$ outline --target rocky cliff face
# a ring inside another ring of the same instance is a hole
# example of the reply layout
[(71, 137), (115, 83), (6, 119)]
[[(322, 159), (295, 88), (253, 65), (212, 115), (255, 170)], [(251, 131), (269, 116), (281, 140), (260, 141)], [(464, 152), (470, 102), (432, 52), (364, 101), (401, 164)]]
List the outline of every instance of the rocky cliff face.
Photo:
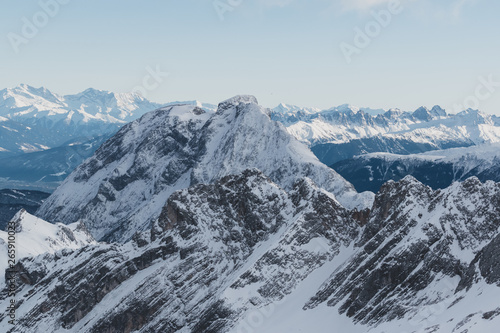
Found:
[[(484, 184), (473, 178), (444, 190), (434, 191), (409, 176), (399, 183), (389, 182), (381, 190), (367, 216), (355, 214), (343, 207), (332, 194), (320, 188), (308, 178), (300, 179), (287, 191), (256, 169), (250, 169), (238, 175), (226, 176), (211, 185), (198, 184), (172, 194), (149, 231), (135, 234), (130, 241), (122, 245), (102, 244), (24, 260), (19, 264), (22, 280), (18, 293), (22, 298), (16, 332), (31, 332), (35, 330), (93, 332), (209, 332), (283, 331), (252, 319), (265, 314), (271, 323), (280, 305), (289, 310), (288, 321), (303, 317), (316, 332), (328, 332), (320, 324), (348, 319), (359, 324), (343, 327), (354, 332), (394, 332), (423, 330), (437, 332), (463, 331), (478, 332), (498, 324), (500, 311), (494, 306), (500, 282), (495, 256), (498, 251), (500, 185), (492, 182)], [(0, 326), (9, 329), (5, 317), (1, 317)]]
[(348, 208), (364, 208), (370, 205), (373, 197), (371, 193), (357, 194), (353, 187), (334, 171), (319, 162), (307, 148), (288, 134), (283, 126), (271, 120), (266, 110), (259, 106), (253, 96), (239, 96), (220, 104), (217, 113), (210, 113), (191, 105), (176, 105), (155, 111), (127, 125), (97, 151), (94, 156), (81, 165), (54, 193), (38, 211), (39, 215), (49, 221), (75, 221), (81, 218), (97, 239), (112, 241), (127, 241), (137, 231), (145, 231), (159, 214), (167, 198), (177, 190), (201, 183), (212, 183), (224, 176), (238, 173), (250, 167), (256, 167), (282, 187), (290, 189), (295, 181), (302, 177), (309, 177), (323, 188), (336, 195), (339, 201)]
[[(305, 308), (313, 308), (324, 302), (350, 317), (357, 322), (374, 325), (404, 318), (411, 319), (420, 315), (425, 307), (446, 304), (451, 306), (464, 298), (463, 287), (478, 283), (480, 279), (471, 280), (473, 275), (482, 276), (488, 284), (497, 282), (493, 261), (485, 259), (485, 254), (494, 252), (500, 225), (499, 185), (492, 182), (482, 183), (476, 178), (471, 178), (462, 184), (456, 183), (444, 190), (434, 191), (409, 176), (398, 183), (390, 182), (384, 185), (376, 198), (369, 221), (356, 245), (358, 249), (352, 258), (338, 269), (307, 304)], [(456, 317), (451, 322), (459, 323)]]
[(247, 309), (255, 306), (258, 299), (261, 305), (278, 300), (293, 290), (308, 274), (338, 253), (340, 247), (349, 244), (359, 231), (358, 224), (330, 193), (320, 189), (307, 178), (298, 182), (289, 194), (257, 170), (245, 170), (241, 175), (224, 177), (213, 185), (197, 185), (175, 193), (170, 197), (150, 232), (135, 235), (132, 241), (123, 245), (96, 245), (72, 252), (67, 251), (58, 256), (47, 255), (23, 261), (19, 266), (24, 283), (18, 292), (26, 297), (18, 311), (23, 314), (16, 329), (21, 332), (43, 327), (60, 328), (90, 332), (130, 332), (136, 330), (147, 332), (174, 332), (184, 330), (196, 332), (219, 332), (230, 328)]

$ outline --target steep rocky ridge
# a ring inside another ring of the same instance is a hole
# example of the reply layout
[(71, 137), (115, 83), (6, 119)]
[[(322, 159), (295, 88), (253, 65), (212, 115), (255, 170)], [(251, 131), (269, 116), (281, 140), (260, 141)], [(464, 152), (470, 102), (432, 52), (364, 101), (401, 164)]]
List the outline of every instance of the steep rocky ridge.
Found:
[(309, 177), (321, 187), (334, 194), (343, 205), (349, 208), (364, 208), (370, 205), (374, 195), (370, 193), (358, 194), (353, 187), (334, 171), (319, 162), (307, 148), (288, 134), (282, 125), (270, 119), (267, 111), (258, 105), (253, 96), (238, 96), (220, 104), (217, 113), (210, 113), (191, 105), (176, 105), (154, 111), (127, 125), (96, 151), (95, 155), (75, 170), (44, 204), (37, 213), (48, 221), (74, 221), (82, 219), (97, 239), (127, 241), (137, 231), (146, 230), (159, 214), (166, 200), (174, 191), (200, 183), (212, 183), (225, 175), (236, 174), (250, 167), (256, 167), (285, 189), (290, 189), (295, 181), (302, 177)]

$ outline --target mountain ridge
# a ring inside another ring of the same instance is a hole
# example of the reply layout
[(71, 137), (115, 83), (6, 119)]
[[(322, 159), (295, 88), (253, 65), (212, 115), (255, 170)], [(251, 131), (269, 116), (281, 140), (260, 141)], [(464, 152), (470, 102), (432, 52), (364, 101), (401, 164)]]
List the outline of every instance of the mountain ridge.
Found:
[[(248, 169), (237, 175), (228, 175), (209, 185), (200, 184), (175, 192), (165, 204), (160, 215), (147, 232), (137, 234), (125, 244), (97, 244), (58, 255), (23, 259), (19, 267), (23, 275), (29, 277), (19, 287), (19, 293), (29, 298), (19, 308), (20, 317), (16, 332), (28, 332), (34, 328), (77, 330), (83, 332), (99, 332), (107, 330), (150, 332), (240, 332), (250, 328), (265, 332), (279, 332), (290, 323), (297, 325), (293, 332), (307, 327), (316, 332), (328, 332), (334, 327), (358, 333), (372, 331), (377, 333), (421, 330), (443, 332), (467, 328), (470, 333), (485, 332), (485, 327), (495, 327), (500, 319), (496, 297), (500, 279), (489, 258), (496, 256), (500, 222), (498, 215), (500, 183), (482, 183), (474, 178), (443, 191), (434, 191), (409, 176), (398, 182), (388, 182), (375, 199), (367, 224), (355, 219), (331, 195), (306, 178), (299, 179), (289, 191), (285, 191), (257, 169)], [(288, 310), (289, 321), (275, 321), (282, 306)], [(479, 212), (480, 223), (470, 222), (476, 208)], [(269, 320), (252, 321), (253, 317), (265, 315)], [(304, 281), (318, 289), (302, 289)], [(4, 327), (6, 319), (0, 317), (0, 326)], [(306, 282), (312, 274), (316, 283)]]
[(237, 96), (219, 104), (217, 112), (212, 113), (191, 105), (174, 105), (156, 110), (125, 126), (112, 138), (103, 144), (90, 159), (76, 169), (41, 207), (37, 214), (49, 221), (66, 221), (77, 220), (82, 216), (96, 239), (116, 240), (123, 241), (130, 239), (134, 232), (147, 229), (150, 222), (159, 215), (161, 208), (169, 196), (177, 190), (201, 183), (209, 184), (220, 178), (230, 174), (236, 174), (250, 167), (258, 168), (284, 188), (290, 188), (299, 175), (311, 178), (327, 190), (335, 194), (338, 200), (347, 207), (363, 209), (371, 203), (373, 193), (357, 194), (353, 187), (334, 171), (318, 161), (308, 148), (290, 136), (282, 125), (270, 119), (267, 110), (258, 105), (254, 96)]

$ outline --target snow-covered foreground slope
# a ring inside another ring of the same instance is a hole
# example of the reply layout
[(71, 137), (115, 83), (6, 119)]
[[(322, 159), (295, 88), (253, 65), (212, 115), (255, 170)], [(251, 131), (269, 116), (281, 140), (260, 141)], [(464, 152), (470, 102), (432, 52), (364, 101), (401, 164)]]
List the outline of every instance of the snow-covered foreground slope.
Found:
[(286, 108), (280, 107), (273, 109), (272, 118), (283, 123), (291, 134), (301, 141), (307, 143), (322, 162), (328, 165), (365, 153), (382, 152), (401, 154), (409, 154), (456, 147), (464, 147), (486, 143), (500, 142), (500, 118), (470, 109), (454, 115), (448, 114), (439, 106), (429, 109), (422, 107), (411, 113), (398, 110), (391, 110), (381, 113), (345, 105), (333, 109), (316, 112), (308, 109), (304, 110), (290, 107)]
[(393, 180), (397, 181), (408, 175), (412, 175), (420, 181), (436, 189), (449, 187), (453, 181), (463, 181), (473, 176), (477, 177), (484, 182), (488, 180), (500, 181), (500, 143), (492, 143), (464, 148), (455, 148), (418, 154), (402, 155), (383, 153), (375, 153), (362, 155), (336, 163), (332, 167), (355, 186), (358, 191), (364, 191), (368, 190), (376, 192), (386, 181)]
[(266, 110), (259, 106), (253, 96), (238, 96), (219, 104), (217, 112), (207, 112), (194, 105), (173, 105), (147, 114), (140, 119), (125, 126), (72, 174), (66, 180), (41, 207), (37, 214), (49, 221), (73, 221), (82, 220), (97, 239), (126, 241), (137, 231), (146, 230), (154, 219), (158, 217), (165, 202), (174, 191), (200, 183), (211, 183), (224, 176), (237, 173), (254, 166), (280, 185), (288, 190), (299, 177), (310, 177), (320, 186), (333, 194), (347, 208), (364, 208), (370, 206), (373, 199), (373, 193), (358, 194), (353, 187), (334, 171), (318, 161), (308, 148), (288, 134), (282, 125), (270, 119)]
[[(23, 260), (19, 267), (24, 278), (18, 292), (23, 301), (17, 311), (18, 323), (15, 329), (8, 326), (6, 316), (0, 314), (0, 327), (8, 332), (108, 332), (308, 332), (329, 333), (333, 331), (396, 333), (407, 332), (495, 332), (500, 322), (498, 299), (500, 288), (500, 272), (497, 265), (500, 246), (500, 184), (491, 182), (483, 184), (474, 178), (441, 191), (434, 191), (409, 176), (398, 183), (388, 182), (377, 196), (370, 212), (350, 212), (340, 205), (332, 194), (318, 187), (309, 178), (299, 179), (287, 192), (255, 168), (238, 175), (224, 177), (212, 185), (196, 185), (172, 194), (150, 231), (135, 235), (130, 242), (120, 245), (103, 244), (93, 245), (57, 256), (46, 256)], [(0, 306), (7, 306), (8, 299), (2, 299)]]
[[(15, 225), (16, 230), (15, 235), (15, 252), (17, 260), (28, 257), (32, 257), (44, 254), (52, 254), (64, 249), (78, 249), (91, 244), (97, 244), (82, 224), (76, 223), (68, 225), (60, 224), (51, 224), (30, 214), (23, 209), (18, 212), (12, 219), (10, 225)], [(0, 288), (3, 288), (5, 283), (4, 276), (7, 265), (9, 237), (8, 231), (0, 231), (0, 256), (3, 260), (0, 263)]]

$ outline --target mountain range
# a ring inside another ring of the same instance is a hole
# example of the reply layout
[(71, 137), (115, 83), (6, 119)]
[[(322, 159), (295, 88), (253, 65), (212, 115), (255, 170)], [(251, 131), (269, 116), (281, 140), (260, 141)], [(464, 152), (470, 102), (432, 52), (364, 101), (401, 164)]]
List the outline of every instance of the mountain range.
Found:
[(158, 108), (158, 104), (152, 103), (138, 95), (130, 94), (118, 94), (92, 89), (88, 89), (80, 94), (62, 96), (55, 94), (44, 88), (36, 88), (26, 85), (21, 85), (11, 89), (0, 90), (0, 116), (2, 121), (0, 127), (0, 135), (2, 139), (0, 147), (3, 155), (39, 151), (60, 146), (72, 139), (79, 139), (85, 137), (93, 137), (115, 132), (123, 125), (149, 111)]
[[(73, 95), (59, 95), (44, 88), (36, 88), (26, 85), (0, 90), (0, 187), (52, 192), (81, 162), (92, 156), (96, 149), (126, 124), (159, 107), (178, 104), (179, 102), (160, 104), (149, 101), (138, 94), (128, 93), (115, 93), (92, 89)], [(459, 147), (467, 147), (499, 142), (500, 134), (500, 118), (469, 109), (457, 114), (449, 114), (438, 105), (430, 109), (423, 107), (411, 112), (394, 109), (387, 110), (381, 109), (359, 108), (349, 105), (343, 105), (326, 110), (300, 107), (284, 104), (269, 110), (272, 119), (282, 123), (293, 136), (308, 146), (322, 163), (331, 166), (337, 163), (346, 163), (357, 156), (378, 152), (402, 155), (408, 155)], [(182, 103), (197, 106), (209, 112), (216, 112), (217, 106), (196, 101)], [(380, 184), (360, 188), (375, 190)]]
[(476, 110), (469, 109), (457, 114), (447, 114), (445, 110), (438, 106), (431, 108), (421, 107), (413, 112), (407, 112), (396, 109), (392, 109), (382, 113), (367, 109), (361, 109), (348, 105), (344, 105), (329, 110), (312, 112), (308, 109), (303, 109), (295, 107), (281, 107), (273, 110), (272, 119), (282, 122), (286, 126), (288, 131), (300, 141), (306, 143), (323, 163), (329, 165), (364, 154), (382, 152), (404, 155), (422, 153), (427, 151), (470, 146), (500, 142), (500, 118), (494, 115), (488, 115)]
[[(191, 104), (170, 105), (149, 113), (123, 127), (75, 170), (43, 204), (37, 213), (38, 220), (22, 211), (15, 219), (21, 226), (39, 224), (45, 232), (33, 242), (43, 247), (71, 231), (76, 242), (64, 249), (56, 247), (44, 253), (28, 255), (17, 264), (20, 280), (16, 291), (19, 296), (16, 327), (9, 326), (6, 312), (0, 314), (0, 327), (7, 332), (321, 332), (373, 332), (377, 333), (426, 332), (495, 332), (500, 322), (500, 271), (497, 258), (500, 254), (500, 184), (472, 177), (437, 191), (410, 176), (384, 183), (376, 194), (357, 193), (349, 182), (319, 160), (280, 123), (272, 120), (273, 112), (260, 106), (253, 96), (238, 96), (218, 104), (217, 111), (208, 111)], [(7, 308), (9, 300), (5, 286), (0, 292), (0, 306)], [(69, 231), (59, 224), (53, 227), (42, 220), (67, 223)]]

